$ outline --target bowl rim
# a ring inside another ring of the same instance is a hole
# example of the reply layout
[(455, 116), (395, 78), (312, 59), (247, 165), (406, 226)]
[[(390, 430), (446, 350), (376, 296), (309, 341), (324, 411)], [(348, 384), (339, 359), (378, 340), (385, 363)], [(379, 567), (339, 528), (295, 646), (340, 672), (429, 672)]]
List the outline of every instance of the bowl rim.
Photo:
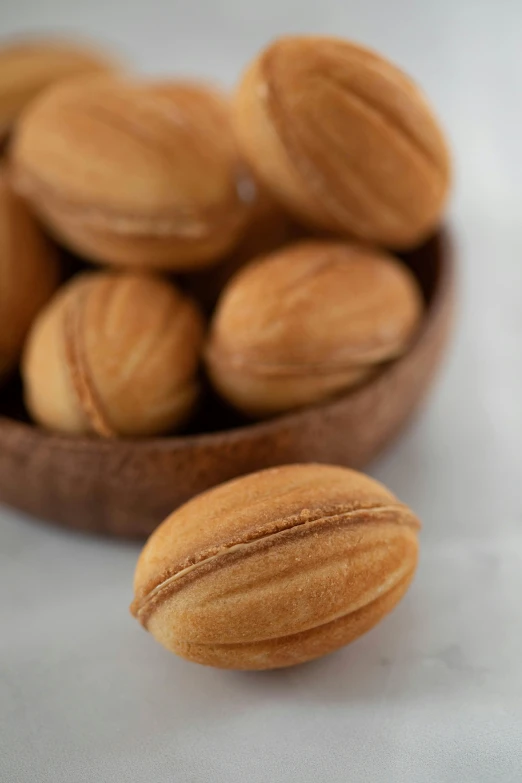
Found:
[(351, 397), (366, 392), (390, 373), (395, 371), (403, 365), (423, 340), (445, 299), (447, 293), (450, 289), (454, 273), (453, 230), (450, 224), (444, 223), (427, 238), (426, 243), (435, 239), (439, 245), (438, 259), (439, 267), (435, 286), (420, 327), (406, 353), (384, 366), (370, 379), (344, 394), (326, 402), (321, 402), (265, 420), (242, 424), (234, 428), (200, 433), (100, 439), (90, 435), (69, 435), (48, 431), (36, 424), (22, 421), (0, 414), (0, 433), (8, 429), (39, 443), (44, 443), (53, 448), (73, 452), (96, 452), (120, 449), (157, 450), (180, 450), (191, 447), (219, 445), (224, 442), (232, 444), (251, 436), (269, 434), (286, 426), (298, 426), (300, 421), (304, 422), (311, 411), (333, 412)]

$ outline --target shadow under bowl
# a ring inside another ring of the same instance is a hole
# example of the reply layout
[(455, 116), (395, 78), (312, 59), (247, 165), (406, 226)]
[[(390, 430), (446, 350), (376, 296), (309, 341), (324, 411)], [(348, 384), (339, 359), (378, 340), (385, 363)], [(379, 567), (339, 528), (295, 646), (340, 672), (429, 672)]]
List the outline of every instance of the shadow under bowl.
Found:
[(455, 282), (454, 263), (447, 231), (439, 231), (419, 249), (403, 257), (422, 287), (426, 303), (425, 320), (406, 355), (382, 368), (370, 381), (337, 399), (265, 422), (250, 424), (236, 420), (224, 408), (209, 406), (200, 427), (211, 432), (142, 439), (103, 440), (85, 437), (74, 438), (52, 434), (29, 423), (23, 408), (19, 386), (5, 389), (0, 396), (0, 501), (34, 516), (72, 528), (127, 537), (145, 537), (175, 508), (200, 492), (232, 478), (264, 468), (286, 463), (311, 462), (333, 463), (361, 469), (394, 439), (423, 399), (434, 378), (448, 340), (452, 319)]

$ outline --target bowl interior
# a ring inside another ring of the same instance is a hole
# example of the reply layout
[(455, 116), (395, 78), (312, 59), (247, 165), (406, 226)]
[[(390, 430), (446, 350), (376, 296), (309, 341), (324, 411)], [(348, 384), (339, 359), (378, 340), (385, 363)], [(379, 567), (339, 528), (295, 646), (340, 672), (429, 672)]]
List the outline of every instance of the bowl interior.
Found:
[[(166, 437), (181, 439), (185, 436), (221, 432), (252, 426), (252, 422), (231, 408), (218, 397), (207, 382), (203, 379), (203, 395), (197, 412), (183, 432)], [(446, 251), (443, 246), (446, 242), (445, 234), (440, 231), (418, 249), (400, 256), (416, 277), (422, 292), (426, 306), (425, 320), (429, 319), (429, 312), (435, 301), (442, 272), (441, 261)], [(33, 426), (23, 402), (23, 391), (20, 376), (16, 373), (0, 391), (0, 416)], [(68, 255), (65, 260), (66, 278), (86, 266)]]

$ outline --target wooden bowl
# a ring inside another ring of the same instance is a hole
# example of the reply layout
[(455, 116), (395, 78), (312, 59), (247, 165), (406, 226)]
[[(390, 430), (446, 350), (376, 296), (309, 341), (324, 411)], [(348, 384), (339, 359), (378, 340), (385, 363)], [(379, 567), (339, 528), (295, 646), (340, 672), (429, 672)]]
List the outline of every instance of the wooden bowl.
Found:
[(315, 461), (363, 468), (394, 438), (421, 401), (433, 380), (449, 335), (454, 295), (454, 264), (446, 232), (439, 232), (420, 249), (404, 257), (422, 285), (427, 307), (424, 322), (408, 354), (383, 368), (372, 380), (336, 400), (261, 423), (249, 424), (234, 418), (214, 401), (206, 406), (207, 418), (198, 425), (208, 433), (137, 440), (101, 440), (84, 437), (74, 438), (50, 434), (29, 423), (22, 408), (20, 388), (5, 389), (0, 398), (0, 490), (0, 501), (37, 517), (73, 528), (122, 536), (146, 536), (176, 507), (199, 492), (234, 477), (277, 464)]

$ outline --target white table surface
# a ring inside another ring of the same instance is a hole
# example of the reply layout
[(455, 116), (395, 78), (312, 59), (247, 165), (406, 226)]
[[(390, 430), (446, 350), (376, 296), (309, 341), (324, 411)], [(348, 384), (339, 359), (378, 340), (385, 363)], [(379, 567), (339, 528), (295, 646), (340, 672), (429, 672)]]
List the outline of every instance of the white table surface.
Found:
[(457, 183), (452, 212), (461, 263), (460, 317), (452, 352), (427, 410), (371, 471), (417, 511), (424, 523), (420, 569), (412, 590), (399, 608), (376, 629), (350, 647), (320, 661), (296, 669), (264, 674), (229, 673), (196, 666), (170, 656), (127, 613), (138, 546), (73, 534), (44, 526), (5, 509), (0, 516), (0, 780), (4, 783), (188, 783), (335, 782), (410, 783), (519, 783), (522, 779), (522, 185), (522, 5), (519, 0), (350, 1), (322, 0), (221, 0), (221, 10), (210, 0), (0, 0), (0, 27), (3, 33), (27, 30), (75, 30), (113, 42), (148, 72), (182, 71), (210, 75), (231, 84), (239, 67), (272, 35), (289, 31), (331, 32), (350, 36), (379, 48), (407, 68), (427, 89), (449, 129), (457, 159)]

